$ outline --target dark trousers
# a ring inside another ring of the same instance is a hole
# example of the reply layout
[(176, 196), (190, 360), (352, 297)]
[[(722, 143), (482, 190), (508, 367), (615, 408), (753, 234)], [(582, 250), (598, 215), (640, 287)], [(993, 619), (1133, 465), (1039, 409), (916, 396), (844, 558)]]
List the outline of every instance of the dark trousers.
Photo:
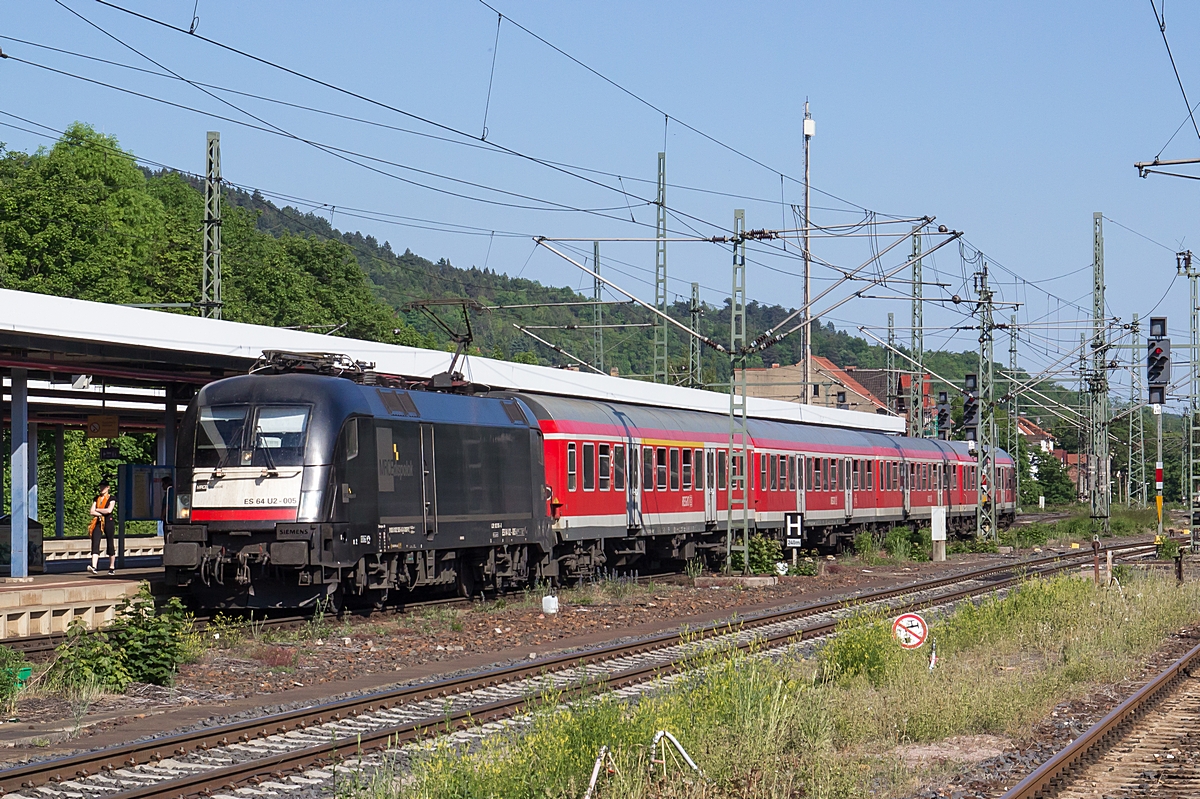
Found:
[(91, 534), (91, 554), (96, 555), (101, 554), (100, 544), (102, 535), (107, 542), (107, 556), (112, 557), (116, 555), (114, 540), (114, 523), (110, 515), (98, 520)]

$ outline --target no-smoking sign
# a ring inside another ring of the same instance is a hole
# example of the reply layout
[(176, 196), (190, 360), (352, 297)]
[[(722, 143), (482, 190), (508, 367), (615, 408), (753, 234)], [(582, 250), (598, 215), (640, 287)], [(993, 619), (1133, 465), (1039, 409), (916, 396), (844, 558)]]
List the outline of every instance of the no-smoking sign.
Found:
[(919, 614), (907, 613), (898, 617), (893, 624), (893, 634), (904, 649), (916, 649), (921, 647), (928, 636), (928, 627), (925, 621)]

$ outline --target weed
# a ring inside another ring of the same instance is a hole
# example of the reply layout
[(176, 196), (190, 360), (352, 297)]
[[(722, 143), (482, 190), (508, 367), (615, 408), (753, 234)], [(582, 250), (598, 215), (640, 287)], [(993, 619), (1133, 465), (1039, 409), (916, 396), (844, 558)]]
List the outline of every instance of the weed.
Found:
[(319, 597), (314, 605), (313, 614), (306, 622), (301, 633), (301, 637), (306, 640), (324, 639), (330, 635), (332, 628), (327, 619), (327, 613), (329, 609), (329, 601)]
[(157, 608), (148, 587), (144, 585), (138, 595), (124, 602), (119, 606), (116, 619), (106, 631), (120, 653), (132, 680), (159, 685), (169, 685), (173, 680), (176, 670), (188, 653), (188, 644), (192, 631), (192, 616), (188, 614), (177, 597), (172, 597), (161, 608)]
[(1157, 545), (1157, 557), (1164, 560), (1174, 560), (1180, 551), (1180, 546), (1178, 542), (1173, 539), (1164, 536)]
[(83, 620), (77, 618), (70, 623), (65, 640), (57, 649), (55, 659), (45, 675), (45, 684), (51, 690), (57, 690), (69, 695), (75, 690), (84, 688), (123, 693), (132, 680), (123, 656), (114, 645), (106, 631), (102, 630), (90, 632)]
[(884, 540), (883, 547), (890, 557), (899, 560), (909, 560), (913, 550), (910, 538), (911, 530), (906, 527), (893, 527), (888, 532)]
[(38, 748), (45, 748), (49, 746), (51, 742), (48, 738), (40, 737), (34, 737), (30, 742), (33, 747)]
[(92, 704), (105, 693), (105, 686), (93, 679), (80, 679), (70, 684), (65, 693), (71, 716), (73, 726), (69, 737), (73, 738), (78, 736), (82, 730), (84, 720)]
[(798, 576), (816, 576), (819, 572), (819, 567), (818, 563), (819, 555), (816, 550), (808, 551), (802, 549), (799, 553), (799, 558), (795, 564), (789, 567), (788, 574)]
[(247, 623), (244, 619), (227, 615), (223, 613), (218, 613), (208, 622), (203, 634), (206, 644), (212, 647), (222, 649), (230, 649), (235, 648), (247, 639), (249, 632)]
[[(782, 548), (778, 539), (757, 533), (748, 540), (750, 574), (775, 574), (775, 566), (782, 558)], [(741, 572), (743, 567), (741, 552), (734, 552), (731, 558), (731, 567), (734, 572)]]
[(876, 688), (891, 683), (905, 659), (905, 653), (897, 645), (892, 633), (890, 620), (877, 611), (865, 612), (855, 614), (838, 624), (837, 632), (820, 651), (818, 657), (818, 680), (843, 685), (862, 677)]
[(70, 625), (66, 640), (56, 649), (56, 658), (45, 676), (48, 688), (67, 692), (94, 686), (98, 690), (122, 693), (132, 681), (170, 685), (179, 664), (194, 652), (195, 646), (192, 618), (184, 609), (178, 598), (171, 598), (162, 609), (157, 609), (147, 586), (143, 586), (139, 594), (123, 602), (118, 608), (116, 619), (109, 627), (89, 633), (82, 620), (76, 619)]
[(0, 646), (0, 714), (10, 715), (15, 711), (16, 699), (19, 692), (19, 674), (22, 668), (28, 665), (24, 654), (6, 646)]
[(269, 667), (296, 667), (298, 660), (298, 651), (294, 648), (271, 645), (256, 648), (250, 652), (250, 657)]
[(854, 554), (866, 560), (875, 557), (877, 549), (875, 538), (870, 532), (863, 530), (855, 535), (853, 543)]
[(702, 558), (698, 557), (694, 557), (687, 560), (685, 567), (685, 574), (690, 578), (694, 579), (702, 575), (704, 570), (704, 562)]

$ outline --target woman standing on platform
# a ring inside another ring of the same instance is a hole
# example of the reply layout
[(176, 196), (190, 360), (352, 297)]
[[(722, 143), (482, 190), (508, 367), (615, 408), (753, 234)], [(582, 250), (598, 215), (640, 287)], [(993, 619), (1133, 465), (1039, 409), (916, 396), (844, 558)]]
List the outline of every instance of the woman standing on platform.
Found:
[(106, 539), (109, 562), (108, 576), (115, 575), (115, 567), (116, 555), (114, 543), (114, 523), (113, 512), (116, 504), (111, 495), (109, 483), (105, 480), (100, 483), (98, 495), (92, 504), (89, 512), (92, 518), (89, 527), (91, 539), (91, 563), (88, 567), (88, 572), (96, 574), (100, 555), (101, 535)]

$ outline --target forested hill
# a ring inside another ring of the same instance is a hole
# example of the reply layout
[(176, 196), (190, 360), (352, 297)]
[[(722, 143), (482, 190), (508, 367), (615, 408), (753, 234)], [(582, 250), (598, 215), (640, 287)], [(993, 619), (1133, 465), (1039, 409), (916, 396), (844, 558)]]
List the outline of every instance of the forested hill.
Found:
[[(358, 232), (343, 232), (333, 227), (324, 215), (303, 212), (290, 206), (280, 207), (257, 194), (234, 191), (228, 195), (229, 202), (259, 212), (258, 229), (279, 236), (317, 236), (346, 243), (382, 298), (396, 309), (415, 299), (433, 297), (467, 297), (488, 305), (547, 303), (589, 300), (570, 287), (553, 287), (486, 269), (456, 267), (443, 259), (434, 263), (406, 249), (400, 254), (389, 243)], [(494, 357), (560, 365), (570, 362), (511, 327), (514, 322), (525, 325), (584, 325), (593, 323), (591, 307), (526, 309), (482, 314), (475, 318), (475, 330), (481, 351)], [(819, 325), (814, 335), (814, 352), (841, 365), (883, 368), (886, 360), (883, 348), (828, 324)], [(617, 367), (623, 375), (647, 373), (653, 335), (646, 329), (633, 328), (627, 331), (605, 331), (605, 368)], [(928, 353), (932, 369), (954, 381), (978, 367), (975, 352)], [(589, 362), (594, 356), (594, 337), (590, 330), (558, 330), (538, 333)], [(793, 311), (786, 306), (761, 304), (752, 300), (747, 305), (748, 327), (752, 334), (776, 325)], [(714, 340), (724, 342), (729, 338), (729, 301), (720, 307), (704, 306), (701, 331)], [(800, 359), (800, 339), (795, 336), (764, 352), (756, 364), (795, 363)], [(605, 310), (604, 323), (650, 322), (650, 315), (640, 308), (609, 306)], [(683, 336), (672, 330), (671, 353), (672, 370), (683, 371), (688, 353)], [(725, 379), (728, 365), (706, 350), (708, 378)], [(410, 312), (406, 319), (423, 333), (437, 337), (440, 331), (427, 320)], [(687, 303), (677, 302), (670, 312), (683, 323), (689, 319)]]
[[(0, 149), (0, 286), (112, 302), (187, 302), (199, 299), (202, 195), (194, 180), (171, 172), (145, 172), (120, 150), (117, 140), (77, 123), (51, 148), (28, 154)], [(488, 305), (585, 301), (575, 290), (475, 268), (461, 269), (442, 259), (436, 262), (361, 233), (336, 230), (325, 217), (276, 205), (260, 195), (231, 190), (226, 195), (223, 228), (224, 317), (232, 320), (309, 329), (374, 340), (444, 348), (449, 339), (427, 317), (398, 309), (413, 299), (467, 297)], [(512, 324), (569, 326), (592, 323), (592, 309), (586, 306), (479, 312), (473, 316), (477, 352), (494, 357), (563, 366), (569, 361), (515, 329)], [(626, 375), (650, 372), (652, 332), (646, 327), (606, 330), (604, 365)], [(814, 332), (814, 352), (842, 365), (884, 366), (884, 350), (826, 324)], [(594, 359), (592, 330), (551, 329), (537, 332), (587, 361)], [(931, 353), (932, 367), (954, 381), (975, 367), (974, 353)], [(750, 302), (746, 310), (750, 335), (776, 324), (791, 311), (787, 307)], [(717, 342), (728, 340), (728, 302), (721, 307), (704, 306), (702, 331)], [(646, 310), (627, 304), (605, 308), (605, 324), (651, 322)], [(799, 339), (793, 336), (762, 355), (761, 364), (799, 361)], [(683, 373), (688, 358), (684, 334), (671, 332), (671, 371)], [(724, 380), (728, 362), (705, 349), (705, 379)], [(686, 322), (687, 304), (678, 301), (670, 311)]]

